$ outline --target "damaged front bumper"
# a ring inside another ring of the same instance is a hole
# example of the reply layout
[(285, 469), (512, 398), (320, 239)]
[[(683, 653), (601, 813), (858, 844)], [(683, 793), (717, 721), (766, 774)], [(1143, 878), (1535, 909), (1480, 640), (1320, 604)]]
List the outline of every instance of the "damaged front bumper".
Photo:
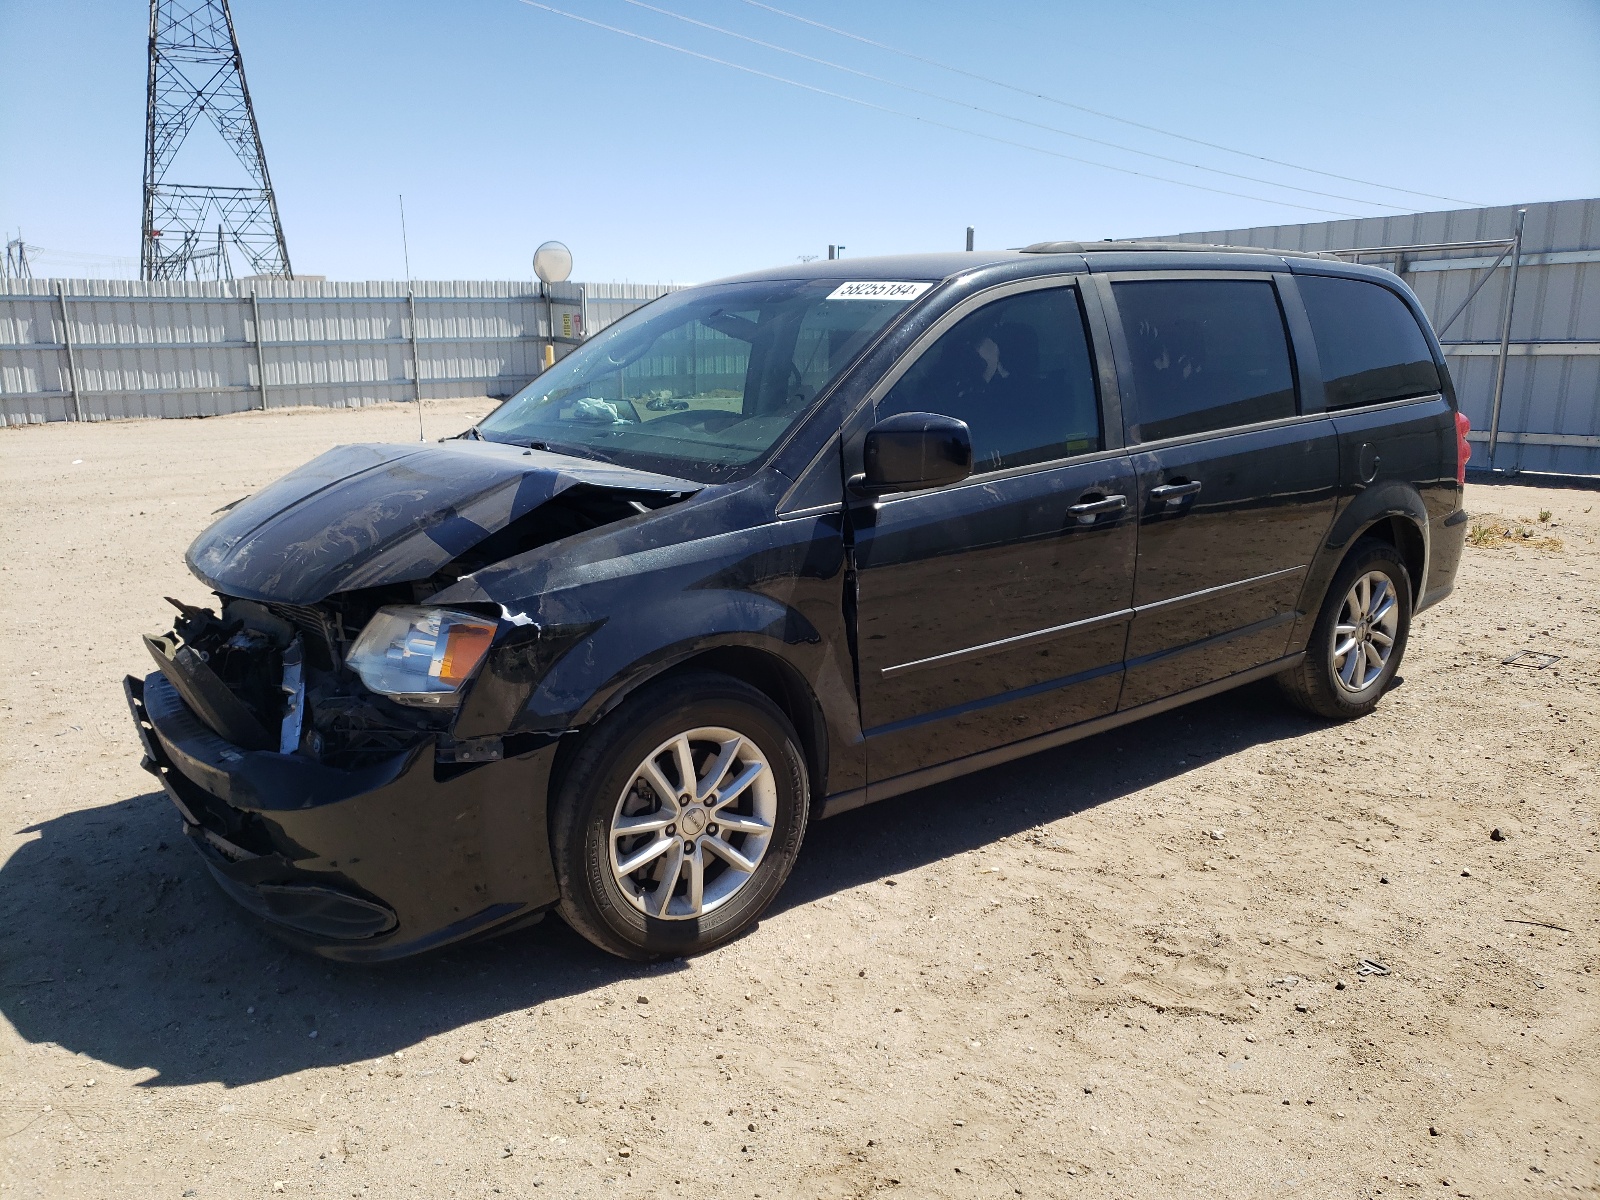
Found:
[(546, 798), (557, 738), (502, 759), (470, 765), (439, 755), (435, 736), (370, 765), (345, 770), (296, 754), (244, 749), (223, 739), (196, 716), (170, 681), (157, 671), (143, 679), (127, 676), (124, 688), (146, 755), (142, 765), (157, 777), (182, 816), (185, 831), (224, 890), (287, 941), (327, 957), (349, 961), (378, 961), (401, 957), (535, 918), (559, 899), (548, 843)]

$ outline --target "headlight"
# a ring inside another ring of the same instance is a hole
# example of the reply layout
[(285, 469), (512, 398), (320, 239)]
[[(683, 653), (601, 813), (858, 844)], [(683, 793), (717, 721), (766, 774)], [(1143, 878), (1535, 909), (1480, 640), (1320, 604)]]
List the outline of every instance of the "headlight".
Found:
[(401, 703), (422, 706), (453, 706), (460, 700), (460, 690), (485, 656), (497, 631), (497, 622), (471, 613), (436, 608), (393, 606), (380, 609), (362, 630), (347, 658), (348, 665), (357, 672), (367, 688)]

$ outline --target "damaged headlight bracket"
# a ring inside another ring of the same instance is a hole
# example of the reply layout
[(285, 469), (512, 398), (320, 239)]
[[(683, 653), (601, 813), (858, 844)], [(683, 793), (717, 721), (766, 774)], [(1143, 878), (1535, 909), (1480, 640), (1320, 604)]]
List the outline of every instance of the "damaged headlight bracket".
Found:
[(481, 737), (461, 739), (442, 737), (436, 743), (435, 760), (440, 763), (453, 764), (481, 763), (499, 761), (504, 758), (504, 743), (501, 737)]
[(292, 754), (299, 748), (305, 711), (304, 653), (301, 639), (297, 634), (282, 654), (282, 671), (281, 688), (284, 694), (285, 712), (281, 723), (279, 753)]

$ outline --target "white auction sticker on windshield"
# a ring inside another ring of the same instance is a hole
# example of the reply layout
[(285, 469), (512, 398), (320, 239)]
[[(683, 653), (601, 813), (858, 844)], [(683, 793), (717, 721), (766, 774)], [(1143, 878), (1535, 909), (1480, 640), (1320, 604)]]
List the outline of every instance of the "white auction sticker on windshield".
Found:
[(856, 281), (843, 283), (827, 296), (826, 300), (890, 300), (904, 302), (916, 299), (933, 286), (931, 282), (891, 281)]

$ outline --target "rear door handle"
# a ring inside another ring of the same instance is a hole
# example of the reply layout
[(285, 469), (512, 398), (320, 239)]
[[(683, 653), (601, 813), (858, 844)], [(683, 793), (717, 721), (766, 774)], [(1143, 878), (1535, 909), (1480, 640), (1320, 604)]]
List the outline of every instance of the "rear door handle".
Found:
[(1128, 507), (1127, 497), (1123, 495), (1110, 495), (1097, 500), (1080, 502), (1069, 507), (1067, 511), (1085, 523), (1092, 522), (1099, 514), (1123, 511)]
[(1158, 486), (1151, 490), (1150, 496), (1153, 500), (1169, 502), (1198, 493), (1202, 487), (1202, 483), (1197, 480), (1191, 480), (1178, 483), (1171, 483)]

